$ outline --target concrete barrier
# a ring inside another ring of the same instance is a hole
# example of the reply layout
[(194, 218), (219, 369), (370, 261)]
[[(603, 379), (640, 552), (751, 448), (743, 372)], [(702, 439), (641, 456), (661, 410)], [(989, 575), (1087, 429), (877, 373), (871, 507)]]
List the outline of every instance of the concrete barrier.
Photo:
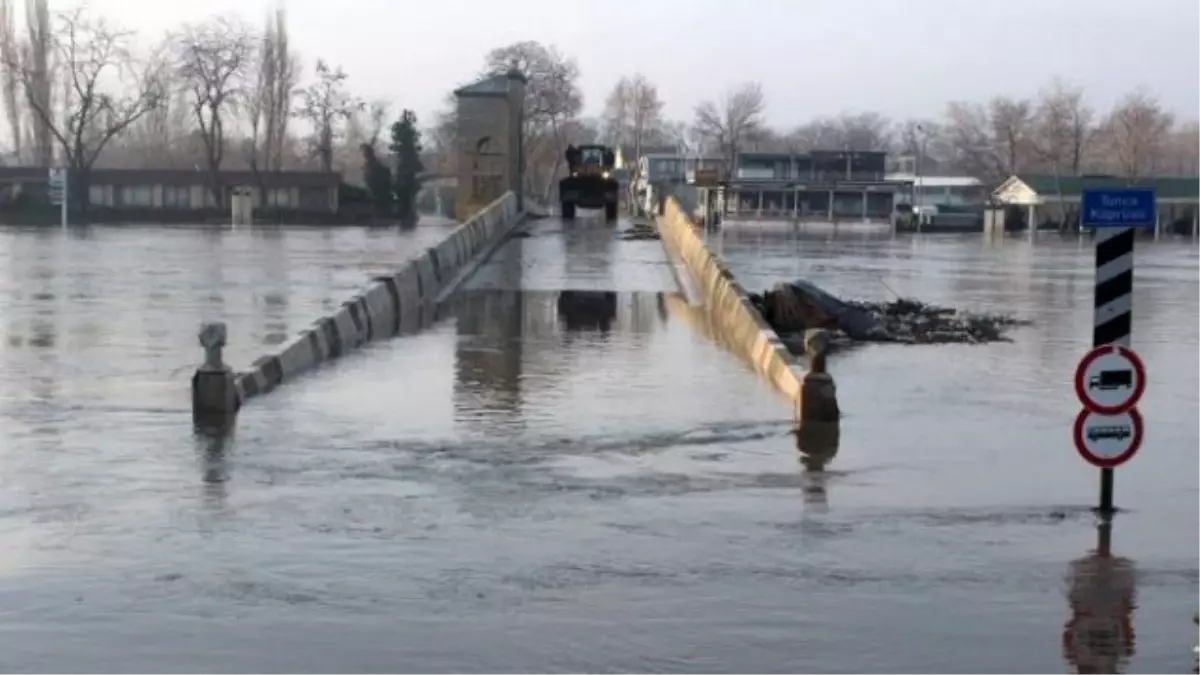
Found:
[[(454, 291), (469, 275), (518, 225), (524, 215), (517, 212), (515, 195), (509, 192), (456, 228), (440, 243), (407, 263), (395, 274), (374, 278), (363, 291), (345, 302), (332, 314), (320, 318), (290, 341), (256, 360), (249, 369), (234, 375), (234, 386), (237, 396), (235, 408), (248, 399), (268, 392), (325, 362), (351, 352), (372, 340), (386, 338), (418, 329), (428, 324), (435, 315), (434, 304)], [(205, 400), (223, 400), (209, 395)]]
[[(793, 404), (798, 418), (824, 422), (836, 422), (836, 391), (830, 376), (823, 372), (807, 373), (797, 358), (792, 354), (750, 301), (747, 293), (721, 261), (710, 252), (677, 200), (669, 197), (656, 221), (664, 248), (671, 259), (682, 264), (702, 298), (708, 326), (719, 335), (719, 341), (753, 367), (755, 371)], [(805, 400), (806, 390), (810, 400)]]

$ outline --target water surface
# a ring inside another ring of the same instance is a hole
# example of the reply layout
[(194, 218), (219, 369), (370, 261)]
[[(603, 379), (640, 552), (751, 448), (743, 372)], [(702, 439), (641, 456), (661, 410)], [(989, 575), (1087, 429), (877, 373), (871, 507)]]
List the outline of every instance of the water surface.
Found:
[(1195, 246), (1163, 244), (1139, 248), (1134, 344), (1149, 367), (1146, 446), (1117, 476), (1116, 566), (1091, 561), (1096, 474), (1070, 448), (1070, 371), (1087, 346), (1091, 316), (1089, 245), (1052, 239), (985, 244), (977, 237), (874, 238), (858, 235), (730, 233), (718, 244), (735, 271), (752, 289), (802, 275), (848, 296), (881, 297), (893, 291), (955, 306), (1015, 312), (1036, 322), (1000, 346), (873, 346), (839, 355), (832, 363), (845, 416), (839, 453), (824, 474), (805, 473), (796, 461), (786, 405), (744, 367), (698, 332), (656, 242), (622, 242), (596, 220), (574, 229), (548, 218), (502, 248), (455, 299), (451, 318), (418, 335), (377, 343), (247, 406), (232, 440), (192, 439), (186, 381), (200, 355), (194, 331), (202, 319), (230, 322), (230, 359), (240, 365), (444, 234), (439, 226), (414, 231), (98, 228), (72, 236), (53, 231), (0, 231), (0, 309), (7, 340), (0, 347), (0, 668), (19, 671), (321, 671), (1056, 672), (1068, 667), (1061, 636), (1072, 615), (1112, 595), (1134, 598), (1135, 654), (1117, 659), (1113, 644), (1086, 644), (1071, 657), (1145, 673), (1190, 668), (1197, 579), (1197, 259)]

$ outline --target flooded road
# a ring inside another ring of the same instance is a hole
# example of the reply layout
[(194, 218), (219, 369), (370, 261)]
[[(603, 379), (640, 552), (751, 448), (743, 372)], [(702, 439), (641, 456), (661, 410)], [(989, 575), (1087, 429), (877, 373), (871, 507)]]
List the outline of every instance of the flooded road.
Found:
[[(750, 371), (696, 332), (657, 242), (622, 242), (595, 220), (574, 231), (548, 218), (502, 248), (453, 301), (454, 316), (420, 334), (373, 345), (247, 406), (235, 437), (220, 445), (191, 438), (186, 383), (199, 354), (194, 330), (206, 318), (229, 322), (229, 360), (241, 365), (353, 293), (367, 278), (438, 240), (444, 231), (276, 230), (95, 229), (86, 235), (0, 230), (0, 318), (6, 332), (0, 393), (0, 671), (323, 671), (1056, 672), (1075, 659), (1142, 672), (1178, 672), (1190, 667), (1197, 580), (1197, 257), (1194, 245), (1139, 248), (1134, 344), (1150, 369), (1145, 449), (1118, 474), (1114, 561), (1091, 559), (1096, 472), (1085, 468), (1070, 446), (1070, 371), (1087, 346), (1091, 316), (1090, 250), (1086, 244), (1014, 240), (987, 246), (977, 237), (889, 238), (729, 234), (719, 246), (750, 289), (802, 275), (839, 293), (872, 298), (895, 291), (954, 306), (1013, 311), (1036, 321), (1009, 345), (870, 348), (839, 355), (831, 363), (845, 415), (841, 451), (824, 475), (802, 472), (788, 433), (789, 410)], [(1131, 602), (1136, 648), (1130, 656), (1124, 631), (1063, 629), (1117, 587)]]

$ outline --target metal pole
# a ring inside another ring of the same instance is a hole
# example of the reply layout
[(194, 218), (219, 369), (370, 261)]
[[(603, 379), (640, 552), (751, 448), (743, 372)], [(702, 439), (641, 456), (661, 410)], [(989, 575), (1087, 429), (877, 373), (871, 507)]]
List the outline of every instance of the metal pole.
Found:
[[(913, 187), (913, 200), (914, 211), (916, 218), (917, 231), (920, 232), (922, 221), (922, 214), (920, 209), (922, 200), (921, 187), (922, 165), (924, 154), (924, 148), (926, 140), (922, 135), (922, 139), (917, 148), (917, 156), (915, 166), (916, 174)], [(919, 126), (916, 129), (923, 134), (923, 127)]]
[(68, 226), (68, 202), (70, 190), (69, 187), (69, 171), (64, 168), (62, 172), (63, 179), (62, 184), (62, 191), (60, 207), (60, 215), (61, 227), (65, 230)]

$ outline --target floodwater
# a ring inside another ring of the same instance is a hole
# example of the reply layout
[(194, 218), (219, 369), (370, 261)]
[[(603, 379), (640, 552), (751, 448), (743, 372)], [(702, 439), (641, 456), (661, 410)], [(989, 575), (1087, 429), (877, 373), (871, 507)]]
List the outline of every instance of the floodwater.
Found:
[(95, 228), (82, 233), (0, 230), (0, 319), (6, 332), (0, 374), (0, 671), (321, 671), (1054, 672), (1082, 667), (1177, 673), (1190, 668), (1197, 589), (1198, 274), (1194, 244), (1139, 244), (1134, 344), (1149, 368), (1145, 447), (1116, 477), (1117, 515), (1110, 558), (1092, 556), (1097, 475), (1070, 448), (1071, 368), (1087, 347), (1091, 313), (1090, 248), (1076, 241), (887, 236), (742, 230), (714, 242), (749, 288), (803, 275), (841, 294), (874, 298), (893, 291), (955, 306), (1015, 312), (1036, 322), (1000, 346), (870, 346), (831, 360), (845, 414), (839, 452), (823, 474), (804, 471), (797, 460), (785, 404), (740, 363), (703, 336), (656, 242), (624, 242), (597, 220), (570, 229), (548, 218), (502, 248), (453, 301), (453, 317), (415, 335), (373, 345), (248, 405), (234, 437), (220, 443), (192, 438), (186, 391), (200, 320), (223, 319), (230, 325), (229, 361), (243, 364), (445, 232), (435, 225), (413, 231)]

